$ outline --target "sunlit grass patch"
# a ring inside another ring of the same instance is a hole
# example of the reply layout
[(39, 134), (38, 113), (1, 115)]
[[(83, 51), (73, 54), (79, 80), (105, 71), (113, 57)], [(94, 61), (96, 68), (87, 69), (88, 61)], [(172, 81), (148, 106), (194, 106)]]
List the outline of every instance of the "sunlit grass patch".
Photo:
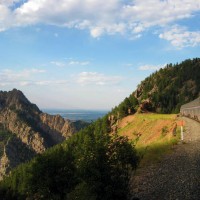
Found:
[(158, 141), (156, 141), (148, 145), (136, 145), (136, 149), (141, 159), (140, 166), (140, 167), (144, 167), (144, 166), (156, 163), (161, 161), (164, 155), (171, 153), (174, 146), (175, 145), (180, 141), (180, 128), (178, 128), (176, 132), (176, 136), (169, 138), (171, 139), (164, 138)]
[(141, 167), (149, 164), (158, 162), (162, 159), (164, 155), (171, 152), (174, 145), (177, 144), (180, 139), (180, 128), (176, 126), (176, 119), (177, 115), (173, 114), (160, 114), (149, 113), (145, 114), (136, 114), (132, 122), (128, 123), (117, 131), (119, 134), (128, 136), (130, 140), (135, 141), (135, 147), (141, 159), (140, 166)]

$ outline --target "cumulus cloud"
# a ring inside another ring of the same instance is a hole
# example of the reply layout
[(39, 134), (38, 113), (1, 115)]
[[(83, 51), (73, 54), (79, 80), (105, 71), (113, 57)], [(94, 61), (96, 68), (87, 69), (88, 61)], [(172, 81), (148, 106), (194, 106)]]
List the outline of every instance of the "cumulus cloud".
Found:
[(174, 46), (180, 49), (184, 47), (192, 46), (196, 46), (200, 44), (200, 31), (192, 32), (194, 31), (188, 31), (186, 27), (175, 26), (173, 27), (158, 36), (162, 39), (164, 39), (168, 41)]
[(158, 25), (161, 26), (177, 20), (187, 18), (191, 16), (193, 12), (199, 10), (200, 8), (200, 1), (198, 0), (197, 1), (193, 0), (175, 0), (177, 1), (171, 0), (148, 0), (146, 1), (136, 0), (131, 2), (133, 3), (129, 4), (123, 7), (123, 10), (122, 14), (125, 19), (129, 18), (129, 21), (136, 23), (136, 27), (143, 28), (154, 25)]
[[(16, 27), (38, 24), (45, 24), (78, 29), (83, 30), (88, 30), (93, 38), (98, 38), (105, 34), (113, 35), (114, 34), (127, 34), (131, 39), (136, 39), (142, 36), (142, 32), (149, 30), (152, 27), (163, 27), (172, 25), (180, 20), (193, 17), (196, 12), (200, 10), (200, 0), (148, 0), (144, 1), (138, 0), (123, 1), (119, 0), (108, 0), (105, 2), (101, 0), (61, 0), (57, 1), (53, 0), (28, 0), (23, 2), (22, 0), (0, 0), (0, 32), (12, 27), (18, 26)], [(21, 2), (18, 7), (12, 8), (10, 6), (17, 2)], [(196, 33), (189, 35), (196, 38)], [(161, 36), (164, 40), (167, 37)]]
[(159, 69), (164, 67), (167, 65), (165, 64), (163, 65), (143, 65), (139, 67), (139, 70), (146, 71), (152, 71), (159, 70)]
[(107, 75), (95, 72), (83, 72), (79, 74), (78, 73), (78, 77), (77, 82), (82, 85), (103, 85), (101, 86), (106, 85), (111, 85), (118, 84), (122, 79), (122, 77), (116, 76), (107, 76)]

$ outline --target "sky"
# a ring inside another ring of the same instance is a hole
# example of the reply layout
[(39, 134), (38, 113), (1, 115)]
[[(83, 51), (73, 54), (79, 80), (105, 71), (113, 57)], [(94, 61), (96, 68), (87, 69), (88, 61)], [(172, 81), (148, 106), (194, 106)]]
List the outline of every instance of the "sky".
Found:
[(35, 103), (41, 108), (79, 109), (94, 110), (109, 110), (119, 104), (125, 97), (129, 96), (146, 77), (169, 63), (175, 64), (185, 60), (199, 57), (200, 51), (200, 0), (109, 0), (105, 1), (99, 0), (0, 0), (0, 90), (7, 91), (17, 88), (22, 91), (31, 102)]

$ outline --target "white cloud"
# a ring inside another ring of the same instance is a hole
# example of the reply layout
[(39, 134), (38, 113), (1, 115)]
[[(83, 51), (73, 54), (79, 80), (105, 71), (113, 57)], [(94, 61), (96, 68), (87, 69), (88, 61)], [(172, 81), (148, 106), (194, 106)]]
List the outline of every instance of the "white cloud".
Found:
[(11, 19), (11, 12), (8, 7), (4, 6), (6, 5), (1, 5), (0, 3), (0, 32), (3, 31), (4, 31), (11, 26), (12, 26)]
[(127, 63), (123, 65), (127, 67), (132, 67), (134, 65), (131, 63)]
[[(125, 34), (129, 36), (129, 38), (136, 39), (142, 36), (142, 32), (150, 30), (153, 27), (159, 27), (161, 28), (173, 25), (180, 20), (193, 17), (197, 11), (200, 11), (200, 0), (144, 0), (146, 1), (136, 0), (125, 1), (117, 0), (108, 0), (105, 2), (101, 0), (61, 0), (57, 1), (53, 0), (33, 0), (21, 1), (21, 5), (14, 9), (9, 7), (20, 0), (0, 0), (0, 31), (4, 31), (10, 27), (18, 27), (39, 24), (45, 24), (78, 29), (83, 30), (88, 30), (93, 38), (98, 38), (106, 34), (112, 35), (115, 34)], [(196, 33), (190, 34), (190, 36), (196, 40)], [(161, 38), (165, 39), (167, 37), (164, 36)]]
[(178, 26), (175, 26), (170, 29), (159, 35), (160, 38), (168, 41), (174, 46), (180, 49), (184, 47), (192, 46), (196, 46), (200, 44), (200, 31), (192, 32), (194, 31), (188, 31), (187, 28)]
[(44, 73), (47, 71), (43, 69), (39, 69), (33, 68), (34, 69), (30, 69), (24, 70), (24, 72), (29, 73), (36, 73), (34, 74), (40, 73)]
[(90, 64), (90, 62), (88, 61), (78, 61), (74, 60), (73, 62), (73, 60), (69, 62), (66, 64), (71, 65), (78, 65), (85, 66)]
[(68, 81), (64, 80), (48, 80), (34, 81), (36, 80), (32, 81), (34, 80), (30, 81), (22, 81), (18, 80), (20, 81), (10, 82), (4, 83), (0, 83), (1, 86), (4, 86), (12, 84), (18, 84), (20, 86), (31, 86), (29, 85), (36, 86), (50, 86), (65, 85), (69, 83)]
[(46, 81), (37, 81), (33, 84), (43, 86), (58, 85), (65, 85), (69, 82), (65, 80), (53, 80), (49, 81), (50, 80)]
[(177, 1), (171, 0), (148, 0), (144, 1), (138, 0), (134, 0), (132, 4), (127, 4), (129, 5), (124, 6), (123, 10), (122, 15), (125, 19), (129, 19), (129, 21), (136, 23), (136, 27), (144, 28), (147, 27), (157, 25), (162, 26), (169, 23), (173, 22), (177, 20), (187, 18), (191, 16), (192, 12), (196, 11), (200, 9), (200, 1), (198, 0), (175, 0)]
[[(69, 28), (88, 29), (93, 37), (99, 37), (103, 34), (111, 34), (128, 32), (139, 33), (144, 31), (152, 26), (163, 26), (181, 19), (184, 19), (192, 16), (195, 12), (200, 10), (200, 0), (148, 0), (144, 1), (138, 0), (127, 1), (115, 0), (107, 0), (106, 2), (99, 0), (59, 0), (59, 2), (52, 0), (28, 0), (19, 7), (13, 10), (8, 7), (18, 0), (1, 0), (0, 4), (4, 12), (0, 12), (3, 18), (3, 22), (9, 26), (24, 26), (39, 23), (61, 26), (65, 26)], [(9, 13), (13, 16), (7, 22), (8, 14)]]
[(38, 69), (32, 68), (34, 69), (26, 69), (19, 71), (9, 70), (11, 69), (5, 69), (0, 71), (0, 85), (7, 85), (18, 84), (22, 86), (29, 85), (31, 84), (31, 81), (28, 81), (35, 75), (37, 75), (41, 73), (45, 73), (46, 71), (42, 69)]
[(54, 65), (58, 67), (64, 67), (66, 64), (62, 62), (56, 61), (53, 61), (49, 62), (53, 65)]
[(165, 64), (163, 65), (143, 65), (139, 67), (139, 70), (146, 71), (152, 71), (159, 70), (159, 69), (164, 67), (167, 65)]
[(12, 6), (14, 4), (20, 2), (24, 2), (24, 0), (0, 0), (0, 5)]
[(33, 68), (31, 69), (25, 69), (20, 71), (16, 71), (8, 69), (5, 69), (0, 72), (0, 75), (1, 79), (4, 78), (8, 79), (15, 80), (23, 78), (25, 79), (30, 77), (31, 75), (41, 73), (45, 73), (46, 71), (42, 69), (39, 69)]
[(26, 69), (19, 71), (12, 70), (8, 69), (1, 70), (0, 73), (0, 86), (14, 86), (12, 85), (19, 86), (28, 86), (32, 85), (37, 86), (54, 86), (61, 85), (65, 85), (69, 82), (66, 80), (37, 80), (39, 79), (43, 79), (42, 77), (38, 78), (38, 75), (41, 74), (45, 73), (46, 71), (42, 69), (38, 69), (32, 68), (34, 69)]
[(122, 79), (122, 77), (116, 76), (108, 76), (100, 73), (94, 72), (83, 72), (79, 74), (78, 73), (78, 77), (77, 82), (82, 85), (112, 85), (118, 84)]
[(57, 66), (58, 67), (73, 66), (86, 66), (90, 64), (90, 62), (88, 61), (81, 61), (69, 59), (71, 60), (67, 62), (53, 61), (50, 62), (51, 64)]
[(144, 31), (145, 29), (145, 27), (140, 24), (141, 25), (134, 26), (133, 31), (133, 33), (140, 33)]
[(91, 34), (94, 38), (98, 38), (100, 36), (104, 33), (104, 31), (102, 27), (94, 27), (96, 28), (92, 28), (90, 32)]

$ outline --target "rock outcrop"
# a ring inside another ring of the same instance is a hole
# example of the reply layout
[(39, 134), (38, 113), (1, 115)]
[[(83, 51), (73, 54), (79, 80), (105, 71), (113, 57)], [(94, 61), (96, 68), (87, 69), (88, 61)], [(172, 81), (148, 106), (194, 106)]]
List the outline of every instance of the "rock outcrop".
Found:
[(5, 145), (3, 150), (3, 154), (0, 160), (0, 177), (2, 178), (4, 175), (9, 173), (9, 171), (18, 165), (29, 160), (29, 159), (34, 157), (36, 154), (36, 152), (30, 148), (18, 138), (15, 136), (11, 136), (13, 137), (9, 138)]
[[(37, 154), (43, 153), (46, 149), (50, 147), (63, 141), (79, 130), (81, 127), (76, 125), (76, 123), (70, 121), (65, 119), (58, 115), (53, 116), (42, 112), (36, 105), (31, 103), (24, 95), (21, 91), (14, 89), (9, 92), (4, 92), (0, 91), (0, 144), (2, 153), (0, 159), (0, 179), (12, 169), (21, 163), (29, 160)], [(8, 137), (1, 138), (1, 135), (7, 135)], [(87, 124), (83, 124), (84, 127)]]

